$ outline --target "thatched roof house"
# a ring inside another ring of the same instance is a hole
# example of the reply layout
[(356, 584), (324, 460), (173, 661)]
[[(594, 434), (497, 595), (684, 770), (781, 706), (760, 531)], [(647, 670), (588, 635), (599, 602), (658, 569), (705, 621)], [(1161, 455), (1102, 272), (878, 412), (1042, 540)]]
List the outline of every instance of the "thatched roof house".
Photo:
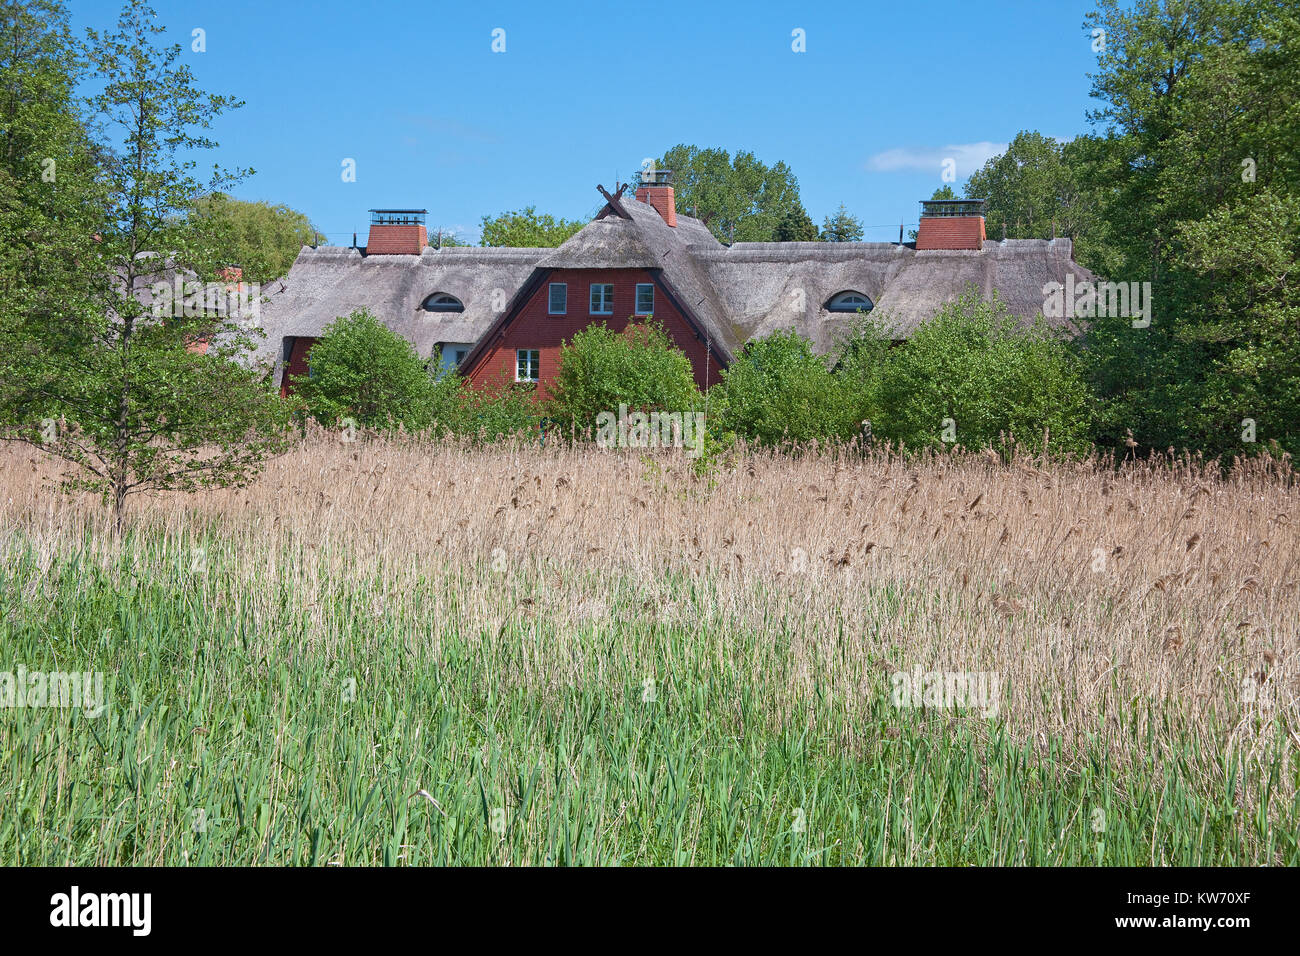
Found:
[(996, 290), (1011, 312), (1027, 321), (1043, 316), (1044, 286), (1073, 274), (1077, 282), (1094, 278), (1073, 261), (1070, 239), (987, 241), (982, 220), (968, 205), (922, 216), (917, 243), (719, 243), (702, 222), (674, 211), (671, 185), (662, 181), (639, 187), (635, 197), (605, 193), (608, 202), (595, 219), (557, 248), (428, 248), (423, 225), (412, 231), (410, 211), (402, 209), (400, 222), (385, 221), (389, 211), (377, 210), (366, 248), (304, 248), (286, 277), (263, 288), (262, 325), (267, 337), (259, 356), (281, 370), (302, 371), (310, 344), (334, 320), (364, 306), (427, 356), (442, 348), (444, 365), (456, 364), (474, 381), (498, 374), (544, 383), (553, 373), (560, 343), (593, 321), (618, 327), (649, 309), (692, 359), (702, 384), (708, 384), (747, 342), (783, 329), (796, 329), (825, 353), (862, 309), (872, 310), (901, 340), (972, 284), (988, 297)]

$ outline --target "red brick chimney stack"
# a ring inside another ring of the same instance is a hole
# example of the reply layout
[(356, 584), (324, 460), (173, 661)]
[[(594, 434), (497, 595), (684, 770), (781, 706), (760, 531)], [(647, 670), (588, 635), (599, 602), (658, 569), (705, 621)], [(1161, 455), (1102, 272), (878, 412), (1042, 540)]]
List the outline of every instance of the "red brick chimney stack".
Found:
[(428, 244), (425, 220), (427, 209), (372, 209), (369, 235), (365, 250), (365, 255), (420, 255)]
[(675, 196), (672, 184), (673, 173), (669, 170), (656, 170), (641, 173), (641, 181), (635, 194), (636, 199), (655, 208), (669, 227), (676, 227)]
[(984, 200), (923, 200), (916, 244), (916, 250), (981, 250), (985, 237)]

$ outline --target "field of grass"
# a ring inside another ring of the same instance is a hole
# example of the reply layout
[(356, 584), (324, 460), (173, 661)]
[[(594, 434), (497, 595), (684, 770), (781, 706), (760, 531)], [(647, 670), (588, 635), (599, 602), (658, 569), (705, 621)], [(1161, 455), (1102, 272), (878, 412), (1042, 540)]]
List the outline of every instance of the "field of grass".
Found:
[[(1256, 465), (1224, 478), (1191, 462), (1106, 468), (953, 455), (908, 462), (888, 454), (746, 455), (708, 479), (671, 453), (353, 443), (317, 436), (277, 461), (249, 489), (138, 501), (120, 542), (96, 500), (56, 492), (51, 468), (31, 449), (0, 448), (0, 671), (102, 671), (107, 707), (97, 718), (71, 708), (0, 708), (0, 864), (163, 865), (692, 864), (1113, 865), (1300, 864), (1296, 655), (1300, 616), (1300, 512), (1287, 463)], [(994, 714), (954, 706), (895, 707), (891, 674), (918, 670), (993, 674), (999, 691)]]

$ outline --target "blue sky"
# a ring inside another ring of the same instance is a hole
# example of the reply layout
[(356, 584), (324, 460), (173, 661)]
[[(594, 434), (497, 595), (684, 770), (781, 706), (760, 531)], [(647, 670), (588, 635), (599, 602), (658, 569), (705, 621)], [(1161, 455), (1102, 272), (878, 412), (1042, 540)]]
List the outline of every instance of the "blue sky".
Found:
[[(283, 202), (307, 214), (332, 244), (348, 244), (355, 229), (364, 243), (369, 207), (427, 207), (430, 229), (451, 228), (476, 241), (480, 217), (531, 204), (560, 217), (587, 218), (601, 203), (594, 186), (631, 178), (644, 157), (657, 156), (677, 143), (751, 150), (764, 162), (786, 161), (798, 177), (805, 206), (818, 224), (842, 202), (865, 223), (867, 240), (896, 240), (899, 220), (916, 221), (918, 201), (940, 186), (943, 157), (957, 159), (959, 181), (1023, 128), (1066, 139), (1087, 130), (1088, 74), (1096, 60), (1082, 22), (1091, 0), (915, 0), (909, 3), (670, 2), (598, 4), (327, 0), (158, 0), (154, 5), (169, 42), (180, 42), (202, 88), (239, 96), (247, 106), (217, 121), (217, 161), (258, 171), (233, 192), (241, 198)], [(110, 27), (119, 12), (114, 0), (72, 0), (74, 25)], [(356, 182), (342, 182), (342, 160), (356, 160)], [(203, 29), (206, 52), (191, 50), (194, 29)], [(804, 31), (806, 53), (791, 50), (795, 29)], [(504, 30), (505, 53), (492, 50), (495, 29)]]

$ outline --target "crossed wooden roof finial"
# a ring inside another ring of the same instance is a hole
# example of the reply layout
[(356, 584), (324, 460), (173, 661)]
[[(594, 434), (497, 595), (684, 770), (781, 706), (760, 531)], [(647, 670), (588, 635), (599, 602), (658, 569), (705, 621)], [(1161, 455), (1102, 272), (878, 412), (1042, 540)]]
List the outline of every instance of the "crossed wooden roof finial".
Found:
[(619, 184), (615, 194), (610, 194), (602, 185), (598, 184), (597, 188), (607, 201), (607, 204), (595, 218), (602, 219), (611, 212), (624, 219), (631, 219), (630, 215), (622, 206), (620, 200), (629, 184)]

